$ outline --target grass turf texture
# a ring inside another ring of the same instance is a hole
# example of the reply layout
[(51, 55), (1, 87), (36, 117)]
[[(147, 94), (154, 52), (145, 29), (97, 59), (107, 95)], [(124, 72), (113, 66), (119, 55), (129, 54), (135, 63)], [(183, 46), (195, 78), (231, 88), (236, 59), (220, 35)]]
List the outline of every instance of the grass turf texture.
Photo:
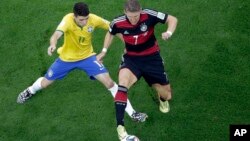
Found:
[[(169, 114), (162, 114), (158, 109), (158, 102), (154, 91), (142, 80), (129, 90), (129, 97), (135, 109), (145, 112), (149, 115), (149, 119), (144, 123), (133, 123), (126, 114), (125, 122), (128, 133), (135, 134), (143, 141), (181, 141), (185, 140), (196, 141), (225, 141), (229, 140), (229, 124), (250, 124), (249, 102), (250, 98), (249, 45), (249, 2), (241, 0), (214, 0), (206, 1), (192, 0), (188, 1), (182, 0), (168, 0), (166, 1), (140, 1), (143, 6), (170, 13), (178, 18), (179, 22), (177, 29), (172, 38), (166, 42), (160, 39), (161, 33), (166, 29), (164, 25), (158, 25), (155, 32), (161, 47), (161, 51), (173, 90), (173, 99), (170, 103), (172, 108)], [(16, 97), (24, 89), (35, 81), (39, 76), (43, 75), (57, 56), (50, 57), (46, 54), (50, 36), (54, 31), (60, 21), (65, 14), (72, 11), (72, 7), (75, 1), (69, 0), (38, 1), (2, 0), (0, 4), (0, 34), (1, 45), (0, 50), (2, 58), (0, 62), (1, 66), (0, 73), (0, 141), (25, 141), (29, 140), (38, 141), (118, 141), (115, 125), (116, 125), (114, 107), (111, 96), (99, 82), (89, 80), (85, 74), (77, 70), (72, 72), (64, 79), (55, 83), (47, 89), (37, 93), (33, 98), (23, 105), (16, 104)], [(96, 14), (110, 20), (122, 12), (123, 4), (122, 0), (99, 1), (87, 0), (91, 11)], [(117, 82), (117, 72), (123, 47), (119, 40), (115, 40), (104, 61), (105, 65), (109, 70), (113, 79)], [(101, 50), (105, 31), (97, 30), (94, 35), (94, 46), (97, 53)]]

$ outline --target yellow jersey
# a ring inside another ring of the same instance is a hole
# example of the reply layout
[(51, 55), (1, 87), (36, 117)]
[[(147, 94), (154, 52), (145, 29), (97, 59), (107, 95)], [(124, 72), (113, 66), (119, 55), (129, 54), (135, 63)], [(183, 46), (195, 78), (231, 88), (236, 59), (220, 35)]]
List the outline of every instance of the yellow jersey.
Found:
[(67, 62), (72, 62), (81, 60), (96, 54), (93, 49), (92, 42), (92, 33), (95, 29), (96, 28), (101, 28), (107, 30), (109, 29), (109, 21), (106, 20), (94, 14), (89, 13), (89, 17), (86, 25), (82, 27), (79, 27), (76, 23), (74, 19), (74, 14), (72, 13), (68, 13), (70, 14), (65, 15), (61, 22), (58, 26), (56, 30), (58, 31), (62, 31), (64, 34), (64, 42), (62, 46), (57, 51), (59, 55), (59, 58)]

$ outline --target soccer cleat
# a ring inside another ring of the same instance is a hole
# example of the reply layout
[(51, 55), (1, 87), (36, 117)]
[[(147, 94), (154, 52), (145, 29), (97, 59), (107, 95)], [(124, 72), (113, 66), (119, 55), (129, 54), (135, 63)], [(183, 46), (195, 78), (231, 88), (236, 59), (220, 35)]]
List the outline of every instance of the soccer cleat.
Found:
[(170, 107), (168, 101), (162, 102), (164, 101), (158, 100), (160, 101), (159, 110), (163, 113), (168, 113), (170, 111)]
[(139, 138), (133, 135), (129, 135), (127, 136), (123, 139), (120, 141), (140, 141)]
[(127, 137), (128, 135), (124, 126), (120, 125), (118, 125), (117, 129), (118, 137), (121, 141)]
[(31, 93), (28, 88), (26, 89), (18, 95), (17, 102), (17, 103), (21, 103), (19, 104), (23, 103), (28, 99), (34, 95), (34, 94)]
[(133, 121), (139, 122), (143, 122), (147, 120), (145, 119), (149, 117), (148, 116), (146, 113), (134, 112), (133, 111), (132, 117), (131, 117)]

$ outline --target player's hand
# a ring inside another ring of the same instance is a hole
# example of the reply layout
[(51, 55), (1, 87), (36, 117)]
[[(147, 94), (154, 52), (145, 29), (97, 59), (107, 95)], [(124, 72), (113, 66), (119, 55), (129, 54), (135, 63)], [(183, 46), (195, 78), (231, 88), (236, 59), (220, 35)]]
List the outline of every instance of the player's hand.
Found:
[(48, 55), (51, 56), (52, 56), (53, 52), (56, 50), (56, 46), (49, 46), (48, 49)]
[(163, 32), (162, 35), (162, 39), (164, 40), (168, 40), (171, 36), (173, 34), (171, 34), (167, 32)]
[(103, 52), (99, 53), (96, 57), (98, 62), (101, 63), (103, 62), (103, 59), (106, 54), (105, 52)]

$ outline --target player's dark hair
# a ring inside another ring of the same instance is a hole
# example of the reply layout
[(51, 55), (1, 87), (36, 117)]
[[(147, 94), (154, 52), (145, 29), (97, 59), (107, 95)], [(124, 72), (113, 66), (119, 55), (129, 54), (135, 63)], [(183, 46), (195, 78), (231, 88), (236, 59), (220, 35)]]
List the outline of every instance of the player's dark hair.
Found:
[(140, 4), (138, 0), (127, 0), (124, 5), (124, 10), (126, 11), (133, 12), (137, 12), (141, 10), (141, 8)]
[(77, 2), (79, 3), (75, 3), (73, 10), (74, 14), (76, 17), (79, 16), (88, 16), (89, 14), (89, 9), (87, 4), (83, 2)]

